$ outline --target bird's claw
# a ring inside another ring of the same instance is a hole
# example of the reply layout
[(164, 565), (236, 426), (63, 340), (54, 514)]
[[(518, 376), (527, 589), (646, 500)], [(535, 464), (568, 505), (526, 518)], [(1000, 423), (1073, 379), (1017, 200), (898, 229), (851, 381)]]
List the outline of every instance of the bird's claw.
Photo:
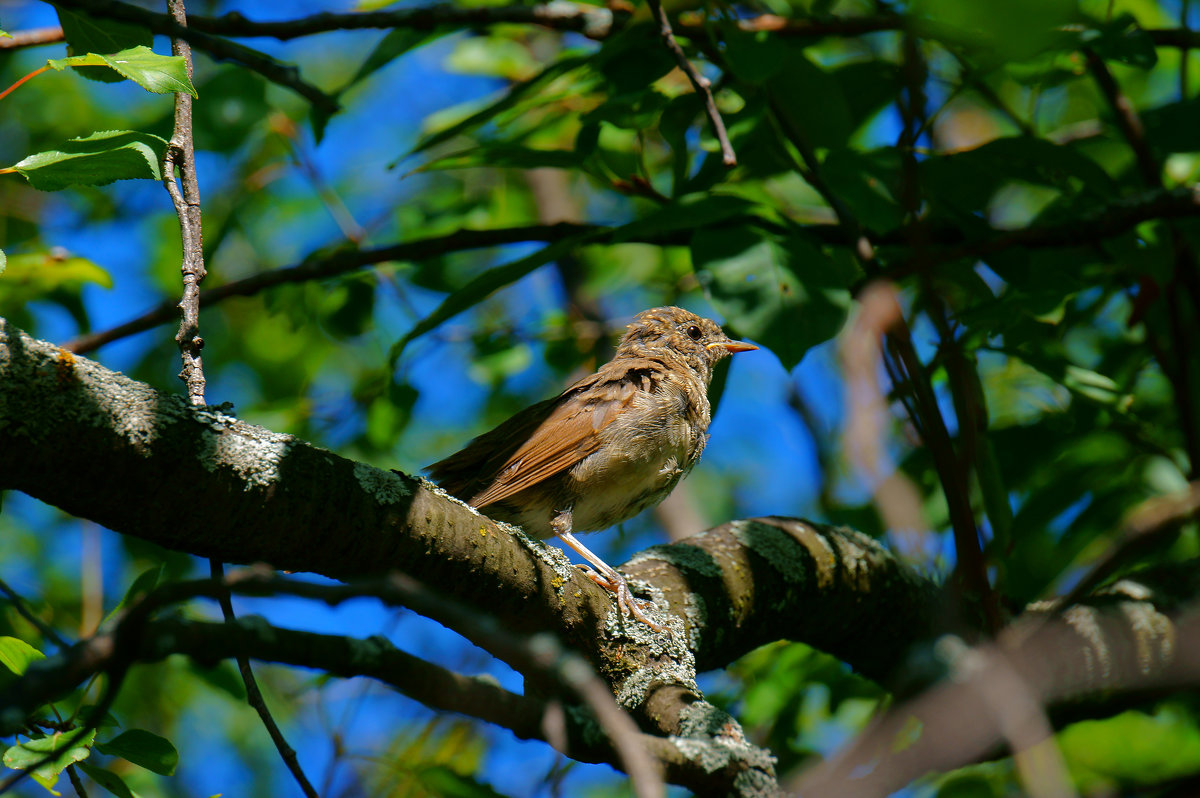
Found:
[(648, 609), (654, 606), (652, 602), (639, 599), (633, 596), (626, 581), (619, 573), (614, 570), (611, 577), (602, 574), (587, 565), (580, 564), (576, 566), (596, 584), (615, 594), (618, 606), (623, 617), (629, 615), (658, 632), (663, 632), (668, 630), (653, 621), (644, 613), (644, 609)]

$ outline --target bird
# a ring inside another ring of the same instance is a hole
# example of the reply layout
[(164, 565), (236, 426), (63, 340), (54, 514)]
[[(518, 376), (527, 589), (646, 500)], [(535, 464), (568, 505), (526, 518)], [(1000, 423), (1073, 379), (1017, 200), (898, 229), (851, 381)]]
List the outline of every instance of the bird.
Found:
[(755, 345), (729, 338), (717, 323), (679, 307), (652, 307), (636, 315), (624, 333), (612, 360), (557, 395), (524, 409), (468, 443), (465, 448), (427, 467), (428, 474), (442, 489), (491, 518), (521, 527), (527, 534), (542, 539), (556, 536), (592, 566), (579, 566), (597, 584), (614, 593), (621, 616), (630, 615), (659, 632), (664, 628), (645, 617), (622, 575), (582, 544), (573, 533), (608, 529), (663, 501), (696, 464), (707, 443), (712, 410), (707, 394), (715, 365), (730, 354), (758, 349)]

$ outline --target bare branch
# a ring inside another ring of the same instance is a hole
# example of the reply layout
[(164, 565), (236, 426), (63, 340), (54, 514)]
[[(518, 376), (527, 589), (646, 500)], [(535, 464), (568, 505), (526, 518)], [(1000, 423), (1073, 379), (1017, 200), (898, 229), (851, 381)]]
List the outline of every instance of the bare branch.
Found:
[(64, 41), (64, 35), (61, 27), (43, 27), (11, 32), (9, 38), (0, 38), (0, 50), (10, 50), (56, 43)]
[(720, 146), (724, 165), (731, 168), (737, 165), (737, 159), (729, 139), (724, 123), (716, 106), (711, 89), (711, 82), (705, 77), (699, 74), (676, 39), (668, 16), (660, 0), (648, 0), (649, 7), (659, 27), (660, 34), (666, 46), (675, 58), (680, 68), (688, 78), (697, 94), (701, 97), (706, 112)]
[[(842, 752), (804, 774), (792, 788), (804, 795), (836, 795), (846, 798), (888, 795), (929, 770), (947, 771), (992, 755), (1005, 740), (1024, 751), (1047, 744), (1049, 729), (1038, 721), (1044, 707), (1119, 690), (1132, 697), (1143, 691), (1194, 686), (1200, 678), (1200, 611), (1194, 602), (1197, 585), (1195, 563), (1187, 563), (1125, 579), (1047, 622), (1044, 615), (1055, 608), (1042, 604), (1003, 633), (994, 645), (971, 649), (959, 644), (939, 644), (940, 656), (949, 663), (954, 677), (915, 699), (898, 705)], [(1030, 693), (1025, 701), (1014, 695), (996, 696), (996, 679), (1018, 680)], [(1170, 616), (1162, 609), (1182, 606), (1181, 612)], [(1020, 729), (1020, 740), (1012, 737), (1012, 729)], [(1160, 592), (1154, 585), (1174, 586)], [(997, 709), (997, 698), (1007, 706)]]
[[(205, 380), (201, 353), (204, 343), (199, 334), (199, 285), (206, 275), (203, 254), (201, 204), (196, 170), (192, 118), (192, 95), (177, 90), (174, 94), (174, 128), (162, 164), (162, 180), (175, 208), (181, 231), (183, 296), (178, 305), (182, 317), (176, 341), (180, 349), (183, 367), (179, 376), (185, 383), (189, 399), (194, 406), (205, 406)], [(189, 80), (194, 74), (190, 46), (182, 38), (172, 37), (172, 53), (183, 59)], [(186, 24), (186, 12), (183, 0), (167, 0), (173, 19), (182, 27)], [(176, 167), (179, 171), (182, 190), (176, 180)]]
[(236, 37), (252, 37), (263, 36), (284, 40), (338, 30), (379, 29), (404, 28), (431, 31), (441, 28), (481, 27), (498, 24), (531, 24), (561, 31), (575, 32), (599, 39), (607, 37), (629, 15), (599, 7), (554, 2), (546, 4), (529, 5), (465, 7), (448, 4), (374, 12), (336, 13), (326, 12), (292, 20), (261, 22), (251, 21), (237, 11), (218, 17), (191, 16), (188, 21), (193, 28), (214, 34)]

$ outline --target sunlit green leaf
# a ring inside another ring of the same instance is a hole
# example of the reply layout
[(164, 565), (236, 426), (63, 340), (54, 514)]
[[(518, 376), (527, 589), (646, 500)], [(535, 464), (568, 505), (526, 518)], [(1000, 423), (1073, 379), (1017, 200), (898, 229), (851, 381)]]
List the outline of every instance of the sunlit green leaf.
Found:
[(14, 637), (0, 636), (0, 663), (18, 676), (23, 675), (31, 662), (44, 658), (45, 654), (24, 641)]
[(1075, 723), (1059, 734), (1058, 743), (1069, 766), (1085, 790), (1110, 789), (1117, 785), (1157, 784), (1200, 771), (1200, 731), (1194, 718), (1181, 707), (1166, 706), (1153, 714), (1135, 711), (1128, 711), (1107, 719)]
[(70, 186), (89, 185), (102, 185), (125, 179), (161, 179), (161, 163), (167, 149), (167, 142), (158, 136), (134, 131), (103, 131), (81, 138), (70, 140), (55, 150), (44, 151), (27, 157), (15, 165), (14, 169), (28, 180), (33, 187), (45, 191), (56, 191)]
[[(56, 12), (71, 54), (104, 53), (114, 53), (140, 46), (149, 47), (153, 46), (153, 34), (149, 29), (133, 24), (113, 20), (56, 7)], [(107, 70), (77, 69), (76, 73), (88, 79), (104, 83), (119, 82), (125, 77)]]
[(159, 55), (146, 46), (140, 46), (108, 55), (91, 53), (46, 62), (49, 66), (60, 71), (69, 67), (102, 66), (110, 67), (122, 76), (137, 83), (148, 91), (156, 93), (185, 92), (195, 97), (197, 93), (187, 73), (186, 63), (183, 57)]
[(33, 776), (49, 790), (63, 769), (75, 762), (81, 761), (89, 756), (96, 732), (93, 728), (85, 733), (81, 728), (21, 742), (8, 748), (3, 755), (3, 764), (10, 769), (24, 769), (35, 768)]

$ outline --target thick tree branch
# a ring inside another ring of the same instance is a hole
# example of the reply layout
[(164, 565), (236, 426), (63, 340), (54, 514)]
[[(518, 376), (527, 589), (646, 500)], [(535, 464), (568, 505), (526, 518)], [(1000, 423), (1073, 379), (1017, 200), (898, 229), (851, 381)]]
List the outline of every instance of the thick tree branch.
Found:
[[(77, 515), (173, 549), (230, 562), (266, 562), (280, 568), (348, 579), (399, 569), (447, 587), (463, 603), (486, 608), (506, 628), (519, 634), (552, 628), (595, 667), (647, 729), (693, 739), (706, 729), (728, 758), (729, 777), (764, 766), (763, 755), (743, 741), (735, 721), (706, 703), (695, 684), (694, 656), (684, 643), (704, 631), (682, 603), (670, 609), (675, 635), (653, 635), (639, 624), (626, 624), (608, 594), (574, 569), (560, 550), (529, 539), (451, 499), (425, 481), (352, 462), (288, 436), (245, 424), (212, 408), (198, 409), (5, 326), (0, 339), (0, 446), (7, 455), (0, 464), (0, 486), (20, 490)], [(198, 499), (190, 513), (178, 514), (176, 496), (183, 485)], [(668, 697), (685, 705), (656, 715), (648, 710)], [(755, 608), (774, 604), (765, 596), (756, 599)]]
[[(688, 684), (696, 670), (721, 666), (759, 644), (786, 636), (834, 653), (871, 677), (885, 679), (896, 673), (906, 648), (932, 631), (937, 587), (903, 567), (877, 543), (856, 533), (778, 517), (734, 522), (678, 543), (650, 548), (624, 566), (674, 618), (675, 636), (691, 650), (682, 652), (631, 623), (624, 631), (608, 596), (568, 566), (559, 553), (474, 513), (421, 481), (348, 461), (291, 437), (245, 424), (211, 409), (197, 409), (4, 325), (0, 342), (0, 486), (21, 490), (67, 511), (174, 549), (237, 562), (262, 561), (350, 580), (398, 568), (451, 587), (458, 601), (488, 608), (505, 627), (519, 634), (553, 628), (590, 660), (647, 729), (693, 739), (722, 726), (720, 718)], [(1115, 686), (1127, 660), (1170, 683), (1179, 661), (1163, 611), (1200, 589), (1193, 571), (1178, 573), (1175, 593), (1160, 600), (1121, 582), (1097, 609), (1070, 609), (1045, 629), (1067, 626), (1074, 637), (1056, 639), (1047, 648), (1062, 658), (1029, 676), (1050, 702)], [(114, 642), (99, 638), (81, 645), (49, 688), (65, 691), (100, 669)], [(718, 742), (725, 749), (722, 771), (731, 780), (750, 769), (770, 767), (740, 737), (735, 723)], [(191, 515), (174, 513), (174, 487), (186, 484), (206, 498)], [(678, 751), (655, 751), (670, 772), (696, 760), (682, 743)], [(1092, 622), (1118, 630), (1099, 641), (1085, 632)], [(1021, 637), (1043, 640), (1041, 626)], [(1150, 684), (1139, 676), (1130, 685)]]
[[(347, 460), (294, 438), (240, 422), (214, 409), (195, 409), (91, 362), (5, 326), (0, 347), (0, 486), (21, 490), (76, 515), (177, 550), (231, 562), (266, 562), (279, 568), (350, 579), (395, 568), (451, 587), (461, 601), (487, 607), (507, 628), (520, 632), (554, 629), (610, 677), (615, 664), (605, 660), (605, 625), (620, 626), (608, 595), (572, 569), (556, 548), (523, 538), (450, 499), (427, 482)], [(880, 547), (858, 533), (768, 518), (763, 522), (737, 522), (673, 546), (653, 548), (629, 564), (628, 573), (663, 590), (703, 668), (715, 667), (768, 640), (786, 637), (827, 641), (851, 664), (880, 677), (899, 661), (901, 644), (882, 654), (876, 637), (845, 631), (901, 626), (906, 643), (920, 636), (918, 619), (937, 588), (905, 570)], [(196, 511), (179, 518), (170, 485), (187, 485), (201, 494)], [(843, 607), (835, 622), (810, 611), (814, 603), (856, 605), (849, 616)], [(870, 606), (877, 601), (913, 624), (882, 624)], [(617, 660), (620, 668), (637, 670), (627, 648)], [(634, 637), (645, 630), (625, 628)]]
[(838, 756), (809, 771), (793, 788), (803, 795), (837, 795), (847, 798), (889, 795), (925, 772), (952, 769), (977, 760), (1011, 739), (1011, 729), (1023, 729), (1025, 749), (1047, 741), (1046, 732), (1037, 733), (1036, 715), (1046, 706), (1061, 705), (1117, 691), (1133, 696), (1140, 692), (1194, 686), (1200, 679), (1200, 611), (1194, 601), (1200, 586), (1195, 562), (1128, 577), (1058, 615), (1059, 608), (1051, 603), (1036, 608), (1002, 634), (996, 644), (975, 649), (942, 645), (941, 651), (956, 677), (897, 707)]

